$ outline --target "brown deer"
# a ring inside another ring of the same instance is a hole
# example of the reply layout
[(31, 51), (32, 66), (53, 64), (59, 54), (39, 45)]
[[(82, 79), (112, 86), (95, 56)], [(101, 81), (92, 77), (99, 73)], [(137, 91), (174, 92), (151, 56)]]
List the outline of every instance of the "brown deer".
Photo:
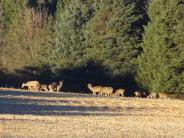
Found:
[(111, 87), (102, 87), (100, 91), (100, 92), (103, 96), (104, 93), (106, 96), (111, 96), (113, 92), (113, 88)]
[(98, 92), (99, 94), (102, 88), (101, 86), (92, 86), (91, 82), (90, 84), (87, 85), (89, 89), (90, 89), (93, 94), (93, 95), (97, 95)]
[(63, 85), (63, 81), (59, 81), (59, 86), (58, 84), (56, 90), (58, 93), (61, 89)]
[(58, 84), (55, 82), (52, 83), (48, 85), (48, 88), (50, 92), (59, 92), (61, 89), (63, 85), (63, 81), (59, 81), (59, 84)]
[(49, 92), (52, 92), (57, 91), (57, 83), (55, 82), (52, 83), (48, 85)]
[(139, 98), (143, 97), (143, 93), (140, 91), (135, 91), (134, 94), (135, 97)]
[(160, 94), (159, 92), (159, 98), (162, 99), (170, 99), (170, 95), (169, 94), (165, 92), (161, 92)]
[(29, 91), (39, 91), (40, 89), (40, 83), (37, 81), (29, 81), (25, 83), (22, 83), (22, 88), (27, 87)]
[(159, 94), (158, 96), (158, 93), (154, 92), (150, 92), (148, 96), (146, 97), (149, 98), (158, 98)]
[(49, 86), (45, 84), (41, 84), (40, 87), (41, 90), (44, 91), (49, 91), (48, 87)]
[(114, 94), (116, 95), (114, 96), (123, 96), (124, 98), (124, 94), (125, 90), (123, 89), (117, 89)]

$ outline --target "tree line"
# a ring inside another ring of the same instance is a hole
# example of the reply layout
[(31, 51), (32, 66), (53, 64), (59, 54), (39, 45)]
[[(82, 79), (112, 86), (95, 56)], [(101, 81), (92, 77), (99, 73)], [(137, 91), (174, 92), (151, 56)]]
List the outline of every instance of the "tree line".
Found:
[(171, 92), (180, 93), (184, 92), (184, 25), (184, 0), (90, 0), (26, 0), (0, 0), (0, 74), (1, 72), (0, 80), (1, 84), (10, 82), (18, 85), (22, 80), (37, 79), (46, 82), (62, 79), (68, 82), (68, 89), (73, 87), (75, 88), (83, 86), (89, 82), (112, 85), (116, 87), (121, 86), (128, 90), (135, 89), (158, 92)]

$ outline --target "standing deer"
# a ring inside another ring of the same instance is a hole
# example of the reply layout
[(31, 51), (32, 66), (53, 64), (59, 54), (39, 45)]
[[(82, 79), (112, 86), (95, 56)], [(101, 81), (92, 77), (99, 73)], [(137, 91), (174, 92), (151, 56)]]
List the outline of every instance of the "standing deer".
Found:
[(124, 94), (125, 90), (123, 89), (117, 89), (115, 92), (115, 96), (124, 96)]
[(63, 81), (59, 81), (59, 84), (58, 84), (55, 82), (52, 83), (48, 85), (48, 88), (50, 92), (59, 92), (61, 89), (63, 85)]
[(40, 90), (40, 83), (37, 81), (29, 81), (25, 83), (22, 83), (22, 88), (27, 87), (29, 91), (33, 91), (31, 90), (35, 91), (33, 90), (38, 91)]
[(49, 89), (48, 90), (48, 85), (44, 84), (41, 84), (40, 87), (41, 90), (44, 91), (48, 91)]
[(57, 83), (55, 82), (52, 83), (48, 85), (49, 92), (52, 92), (57, 91)]
[(160, 94), (159, 92), (159, 98), (162, 99), (170, 99), (170, 98), (169, 94), (165, 92), (161, 92)]
[(57, 92), (59, 92), (61, 89), (63, 85), (63, 81), (59, 81), (59, 86), (58, 84), (56, 90), (57, 88)]
[(148, 96), (146, 97), (149, 98), (157, 98), (159, 96), (158, 93), (154, 92), (150, 92)]
[(90, 89), (93, 94), (93, 95), (97, 95), (97, 93), (100, 93), (102, 87), (100, 86), (92, 86), (91, 82), (90, 84), (87, 85), (89, 89)]
[(143, 93), (140, 91), (135, 91), (134, 94), (135, 97), (139, 98), (143, 96)]
[(113, 88), (111, 87), (102, 87), (100, 91), (101, 94), (104, 94), (108, 96), (112, 95), (113, 91)]

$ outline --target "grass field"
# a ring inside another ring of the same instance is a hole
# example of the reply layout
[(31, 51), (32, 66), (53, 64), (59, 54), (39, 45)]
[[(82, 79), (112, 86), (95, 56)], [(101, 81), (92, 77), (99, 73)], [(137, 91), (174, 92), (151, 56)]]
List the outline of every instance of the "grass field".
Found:
[(35, 137), (43, 138), (93, 138), (146, 138), (162, 137), (167, 138), (184, 138), (184, 101), (180, 100), (170, 100), (152, 99), (140, 98), (140, 99), (124, 97), (121, 98), (117, 97), (94, 96), (90, 94), (62, 93), (30, 92), (23, 91), (1, 90), (0, 93), (0, 138), (37, 138)]

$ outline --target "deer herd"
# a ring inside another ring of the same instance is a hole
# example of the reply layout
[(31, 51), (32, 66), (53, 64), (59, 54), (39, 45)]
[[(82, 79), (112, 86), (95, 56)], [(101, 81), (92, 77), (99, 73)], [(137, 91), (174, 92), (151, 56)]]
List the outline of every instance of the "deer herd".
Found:
[(48, 85), (46, 84), (41, 84), (37, 81), (29, 81), (25, 83), (22, 83), (22, 88), (27, 87), (28, 90), (31, 91), (44, 91), (55, 92), (59, 92), (61, 89), (63, 85), (63, 81), (59, 81), (59, 84), (58, 84), (55, 82), (52, 83)]
[[(25, 83), (22, 83), (22, 88), (26, 88), (25, 87), (29, 90), (27, 91), (42, 91), (57, 92), (61, 91), (63, 85), (63, 81), (59, 81), (59, 83), (54, 82), (48, 85), (46, 84), (42, 84), (35, 80), (33, 81), (29, 81)], [(112, 96), (112, 95), (116, 96), (120, 96), (124, 97), (125, 91), (123, 88), (116, 89), (114, 92), (114, 89), (112, 87), (106, 86), (99, 86), (101, 85), (94, 86), (90, 83), (88, 84), (87, 85), (88, 89), (92, 92), (93, 95), (97, 95)], [(154, 98), (169, 99), (169, 94), (164, 92), (161, 93), (151, 92), (148, 93), (140, 91), (136, 91), (133, 93), (134, 97), (141, 98), (145, 97), (150, 98)]]
[[(92, 84), (89, 84), (87, 85), (90, 90), (93, 94), (94, 95), (104, 95), (109, 96), (113, 95), (118, 96), (123, 96), (124, 98), (125, 90), (122, 88), (120, 88), (116, 90), (115, 91), (114, 90), (112, 87), (100, 86), (92, 86)], [(148, 93), (140, 91), (136, 91), (133, 93), (134, 97), (139, 98), (153, 98), (157, 99), (155, 98), (166, 99), (170, 99), (170, 95), (169, 94), (164, 92), (160, 93), (154, 92), (150, 92)], [(114, 92), (113, 94), (113, 90)]]

